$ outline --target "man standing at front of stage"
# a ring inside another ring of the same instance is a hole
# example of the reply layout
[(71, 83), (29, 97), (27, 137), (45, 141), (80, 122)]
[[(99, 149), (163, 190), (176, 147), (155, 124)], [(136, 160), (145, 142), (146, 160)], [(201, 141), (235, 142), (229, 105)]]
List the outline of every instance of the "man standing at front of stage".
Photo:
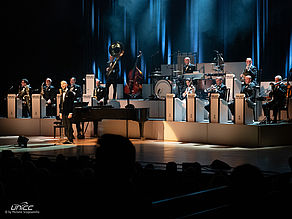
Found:
[[(75, 106), (82, 102), (82, 89), (80, 85), (76, 84), (76, 79), (77, 78), (73, 77), (70, 79), (70, 83), (69, 90), (73, 92), (74, 96), (74, 106)], [(82, 139), (85, 137), (82, 134), (81, 130), (80, 122), (78, 122), (76, 123), (77, 137), (78, 139)]]
[(68, 89), (68, 85), (66, 81), (62, 81), (61, 83), (62, 93), (61, 91), (60, 110), (60, 115), (59, 115), (62, 120), (65, 130), (65, 134), (68, 139), (64, 144), (72, 144), (74, 136), (73, 135), (72, 121), (74, 100), (74, 93)]

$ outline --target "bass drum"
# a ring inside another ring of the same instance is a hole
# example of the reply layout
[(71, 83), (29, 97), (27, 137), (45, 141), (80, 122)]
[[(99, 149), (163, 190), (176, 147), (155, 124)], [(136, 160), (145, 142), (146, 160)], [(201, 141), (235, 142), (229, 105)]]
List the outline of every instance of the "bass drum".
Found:
[(170, 83), (166, 80), (159, 80), (155, 85), (154, 91), (156, 96), (158, 97), (156, 98), (162, 99), (166, 99), (166, 95), (172, 93), (172, 87)]

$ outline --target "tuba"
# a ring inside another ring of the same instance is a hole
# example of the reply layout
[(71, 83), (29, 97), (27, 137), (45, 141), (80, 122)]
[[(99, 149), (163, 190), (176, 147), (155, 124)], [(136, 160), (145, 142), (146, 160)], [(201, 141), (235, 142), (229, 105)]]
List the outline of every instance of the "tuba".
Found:
[(115, 66), (119, 60), (119, 59), (124, 53), (124, 48), (123, 44), (119, 42), (116, 42), (114, 43), (109, 46), (109, 52), (111, 56), (115, 58), (115, 61), (112, 63), (111, 63), (109, 68), (106, 73), (107, 77), (113, 72)]
[(116, 43), (112, 43), (109, 48), (109, 51), (110, 55), (116, 58), (119, 58), (120, 56), (124, 51), (124, 46), (123, 44), (119, 42), (114, 42)]

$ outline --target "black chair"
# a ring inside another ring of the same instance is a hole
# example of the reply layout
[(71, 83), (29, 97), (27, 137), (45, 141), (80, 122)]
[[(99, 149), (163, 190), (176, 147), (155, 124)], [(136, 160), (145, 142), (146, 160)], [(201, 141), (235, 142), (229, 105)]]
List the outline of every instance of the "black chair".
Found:
[(63, 127), (62, 121), (58, 121), (54, 122), (54, 139), (56, 136), (56, 130), (59, 129), (60, 137), (61, 139), (62, 133), (63, 129), (64, 131), (64, 125)]
[[(278, 117), (280, 121), (281, 119), (281, 111), (286, 111), (288, 120), (290, 120), (289, 115), (289, 101), (290, 97), (287, 96), (286, 99), (285, 105), (280, 109), (278, 113), (279, 114)], [(292, 88), (288, 88), (287, 94), (288, 93), (290, 93), (290, 89)]]

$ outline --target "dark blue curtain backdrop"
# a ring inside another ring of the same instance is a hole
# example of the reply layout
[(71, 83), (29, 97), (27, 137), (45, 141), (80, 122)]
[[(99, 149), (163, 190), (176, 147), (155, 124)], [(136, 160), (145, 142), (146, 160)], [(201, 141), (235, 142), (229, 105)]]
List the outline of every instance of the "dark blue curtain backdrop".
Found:
[(256, 66), (262, 70), (262, 80), (272, 80), (277, 73), (286, 77), (288, 71), (292, 64), (291, 44), (292, 38), (291, 8), (288, 3), (265, 0), (150, 0), (134, 0), (90, 1), (82, 0), (82, 14), (86, 18), (88, 30), (88, 51), (87, 66), (88, 70), (96, 73), (99, 77), (103, 78), (104, 63), (108, 56), (107, 49), (110, 43), (118, 40), (126, 44), (126, 55), (122, 62), (121, 83), (133, 63), (136, 55), (140, 49), (143, 53), (140, 69), (145, 73), (145, 83), (149, 79), (148, 75), (153, 69), (161, 64), (170, 64), (176, 61), (175, 56), (176, 52), (197, 52), (199, 62), (212, 62), (214, 55), (214, 50), (218, 50), (224, 54), (225, 61), (245, 61), (245, 57), (252, 57)]
[(97, 77), (104, 80), (104, 73), (105, 65), (108, 59), (108, 46), (115, 41), (121, 41), (125, 46), (125, 53), (121, 63), (120, 83), (125, 82), (125, 77), (134, 64), (136, 55), (140, 49), (143, 53), (139, 65), (144, 75), (145, 84), (149, 82), (149, 75), (154, 68), (164, 64), (170, 64), (176, 61), (175, 56), (177, 52), (197, 52), (199, 62), (212, 62), (215, 50), (222, 52), (226, 61), (245, 61), (246, 57), (252, 57), (256, 66), (262, 70), (262, 80), (272, 80), (277, 73), (285, 77), (292, 66), (292, 24), (291, 1), (257, 0), (73, 0), (27, 1), (11, 1), (3, 4), (1, 13), (2, 45), (2, 74), (8, 77), (1, 89), (1, 102), (11, 86), (18, 85), (21, 78), (26, 77), (30, 81), (33, 88), (39, 88), (46, 77), (52, 77), (54, 85), (59, 86), (59, 81), (75, 75), (80, 85), (86, 73), (95, 73)]

